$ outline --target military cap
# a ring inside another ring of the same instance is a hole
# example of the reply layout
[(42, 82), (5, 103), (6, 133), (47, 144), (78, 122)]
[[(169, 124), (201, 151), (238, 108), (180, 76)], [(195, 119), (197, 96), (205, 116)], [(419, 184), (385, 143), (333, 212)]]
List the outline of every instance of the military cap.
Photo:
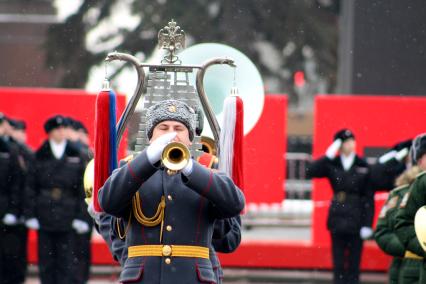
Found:
[(75, 122), (75, 121), (72, 117), (66, 116), (68, 117), (64, 117), (65, 122), (64, 125), (66, 127), (74, 128), (73, 125)]
[(72, 128), (77, 131), (83, 130), (82, 131), (87, 134), (88, 134), (88, 131), (84, 124), (80, 121), (76, 120), (74, 120), (72, 124)]
[(27, 125), (25, 121), (21, 120), (17, 119), (19, 120), (15, 120), (16, 124), (15, 129), (18, 130), (25, 130), (27, 129)]
[(399, 151), (405, 148), (406, 148), (410, 149), (412, 144), (412, 139), (407, 139), (409, 140), (405, 140), (400, 142), (396, 144), (392, 147), (392, 150)]
[(56, 115), (52, 117), (48, 118), (44, 124), (44, 128), (46, 133), (48, 133), (57, 128), (66, 126), (67, 124), (66, 118), (64, 116), (60, 115)]
[(158, 103), (148, 108), (146, 116), (146, 132), (149, 140), (151, 139), (155, 126), (161, 122), (169, 120), (176, 121), (180, 122), (185, 125), (189, 132), (189, 137), (192, 142), (194, 137), (194, 133), (196, 126), (196, 114), (194, 110), (185, 103), (177, 100), (166, 100)]
[(343, 142), (349, 139), (355, 139), (355, 137), (351, 130), (347, 129), (342, 129), (338, 131), (337, 131), (334, 136), (334, 140), (341, 139), (342, 141)]
[(426, 154), (426, 133), (421, 133), (423, 134), (418, 135), (413, 141), (411, 149), (411, 157), (414, 164), (416, 164), (419, 159), (425, 154)]
[(20, 130), (26, 130), (26, 122), (23, 120), (14, 120), (14, 124), (15, 123), (13, 127), (15, 128), (13, 129)]
[(25, 130), (26, 128), (26, 123), (22, 120), (15, 119), (9, 118), (8, 117), (8, 121), (12, 128), (16, 130)]

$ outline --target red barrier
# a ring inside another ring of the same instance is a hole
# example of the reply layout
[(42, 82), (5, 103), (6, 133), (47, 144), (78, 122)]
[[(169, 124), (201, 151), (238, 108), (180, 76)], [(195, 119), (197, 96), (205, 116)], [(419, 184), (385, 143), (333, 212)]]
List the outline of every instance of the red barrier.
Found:
[[(426, 114), (426, 99), (420, 98), (378, 97), (325, 97), (319, 96), (316, 100), (315, 110), (314, 157), (322, 155), (327, 147), (331, 142), (334, 132), (343, 127), (351, 128), (357, 137), (358, 146), (357, 151), (362, 154), (364, 147), (388, 147), (398, 141), (415, 136), (420, 132), (425, 131), (423, 118)], [(315, 181), (314, 186), (313, 199), (315, 203), (313, 218), (313, 241), (284, 241), (280, 240), (262, 241), (243, 241), (236, 253), (219, 255), (223, 266), (228, 267), (307, 269), (331, 269), (331, 252), (328, 232), (325, 223), (326, 215), (331, 192), (327, 181)], [(266, 96), (264, 112), (258, 124), (246, 137), (245, 154), (246, 158), (245, 173), (247, 187), (245, 188), (247, 200), (251, 202), (280, 202), (283, 198), (283, 189), (285, 166), (284, 154), (286, 149), (285, 120), (287, 101), (285, 97), (279, 96)], [(390, 258), (380, 251), (374, 241), (369, 241), (365, 243), (362, 265), (362, 269), (371, 271), (386, 270), (389, 264)], [(92, 243), (93, 264), (110, 264), (114, 263), (104, 242), (97, 237)], [(36, 240), (34, 232), (30, 238), (29, 257), (31, 262), (36, 262)], [(380, 209), (380, 204), (376, 204), (376, 209)]]
[[(256, 241), (243, 241), (239, 247), (234, 253), (228, 254), (219, 254), (222, 267), (261, 268), (284, 269), (315, 269), (328, 270), (332, 268), (332, 262), (331, 249), (329, 245), (320, 246), (315, 246), (309, 241), (260, 240)], [(365, 242), (362, 265), (361, 269), (372, 271), (382, 271), (387, 270), (391, 259), (379, 250), (373, 241)], [(116, 261), (112, 259), (111, 255), (105, 242), (104, 242), (98, 234), (92, 241), (92, 264), (97, 265), (119, 265)], [(29, 250), (28, 259), (30, 263), (37, 264), (37, 256), (36, 233), (31, 231), (29, 241)]]
[[(0, 112), (13, 118), (22, 119), (27, 122), (27, 129), (28, 143), (33, 149), (37, 149), (46, 138), (43, 126), (46, 119), (54, 115), (59, 114), (72, 117), (81, 121), (87, 127), (91, 141), (93, 147), (96, 94), (91, 94), (81, 90), (57, 89), (31, 88), (0, 88)], [(126, 100), (125, 95), (117, 95), (117, 119), (124, 109)], [(120, 146), (119, 152), (121, 158), (124, 154), (126, 149), (127, 141), (123, 141)], [(123, 136), (123, 140), (128, 139)]]
[[(426, 113), (426, 98), (415, 97), (352, 96), (317, 96), (315, 102), (315, 113), (313, 149), (313, 156), (317, 158), (325, 153), (327, 147), (331, 144), (334, 133), (341, 128), (349, 128), (355, 133), (357, 144), (357, 152), (362, 155), (365, 147), (389, 147), (399, 141), (413, 137), (422, 132), (426, 131), (425, 121)], [(318, 245), (329, 245), (330, 241), (328, 232), (326, 228), (326, 219), (329, 201), (332, 195), (331, 187), (326, 179), (314, 181), (313, 196), (315, 206), (312, 219), (313, 225), (313, 244)], [(383, 197), (380, 202), (376, 202), (376, 214), (383, 205)]]
[(259, 120), (253, 129), (245, 136), (244, 159), (244, 182), (245, 186), (244, 190), (246, 202), (265, 203), (282, 202), (284, 198), (284, 190), (286, 166), (285, 159), (285, 155), (287, 147), (286, 130), (287, 104), (287, 97), (282, 95), (265, 95), (264, 109)]
[[(319, 246), (314, 246), (311, 242), (295, 241), (272, 240), (264, 241), (243, 241), (237, 251), (231, 254), (219, 254), (221, 264), (225, 267), (267, 268), (284, 269), (311, 269), (330, 270), (332, 267), (332, 262), (331, 249), (329, 245)], [(389, 267), (390, 258), (377, 249), (377, 246), (371, 241), (365, 243), (363, 259), (362, 269), (373, 271), (385, 270)]]

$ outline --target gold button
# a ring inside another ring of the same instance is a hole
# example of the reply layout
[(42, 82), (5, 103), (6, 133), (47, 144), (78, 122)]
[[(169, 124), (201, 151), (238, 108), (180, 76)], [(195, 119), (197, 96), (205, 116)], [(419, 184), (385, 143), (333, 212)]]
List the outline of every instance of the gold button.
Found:
[(167, 227), (166, 225), (166, 230), (170, 232), (171, 230), (172, 232), (172, 226), (168, 225)]
[(170, 258), (166, 258), (165, 261), (166, 264), (170, 264), (171, 263), (171, 259)]
[(169, 201), (172, 201), (172, 197), (173, 196), (169, 195), (167, 197)]
[(171, 246), (167, 245), (164, 245), (162, 249), (162, 252), (163, 256), (170, 256), (172, 252), (172, 250)]

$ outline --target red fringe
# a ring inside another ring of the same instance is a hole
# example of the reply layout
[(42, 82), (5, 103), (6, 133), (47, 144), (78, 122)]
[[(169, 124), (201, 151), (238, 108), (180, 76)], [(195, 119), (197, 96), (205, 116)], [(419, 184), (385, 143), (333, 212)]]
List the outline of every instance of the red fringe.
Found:
[(94, 208), (96, 212), (101, 212), (103, 211), (99, 204), (98, 199), (98, 192), (105, 182), (109, 176), (109, 164), (110, 143), (109, 126), (109, 106), (110, 102), (109, 95), (109, 91), (102, 91), (98, 94), (96, 102), (95, 123), (95, 143), (94, 147), (95, 151), (94, 160), (94, 183), (93, 202)]
[(235, 183), (242, 191), (244, 187), (243, 166), (243, 154), (244, 122), (244, 110), (243, 103), (242, 99), (238, 96), (236, 96), (236, 120), (234, 142), (234, 152), (232, 170), (232, 178)]

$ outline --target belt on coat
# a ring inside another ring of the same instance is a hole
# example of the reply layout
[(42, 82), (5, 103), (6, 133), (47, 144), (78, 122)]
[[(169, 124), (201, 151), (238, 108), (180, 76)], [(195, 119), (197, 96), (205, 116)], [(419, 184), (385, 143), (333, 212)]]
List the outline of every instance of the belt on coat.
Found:
[(360, 198), (360, 196), (356, 194), (352, 193), (348, 193), (344, 191), (339, 191), (335, 193), (334, 192), (333, 200), (339, 202), (339, 203), (343, 203), (350, 200), (359, 200)]
[(209, 248), (207, 247), (196, 246), (176, 245), (140, 245), (136, 246), (128, 246), (128, 257), (154, 256), (177, 257), (187, 257), (202, 258), (209, 259)]
[(405, 250), (404, 258), (412, 259), (423, 260), (423, 257), (420, 256), (412, 252), (407, 250), (406, 252)]

